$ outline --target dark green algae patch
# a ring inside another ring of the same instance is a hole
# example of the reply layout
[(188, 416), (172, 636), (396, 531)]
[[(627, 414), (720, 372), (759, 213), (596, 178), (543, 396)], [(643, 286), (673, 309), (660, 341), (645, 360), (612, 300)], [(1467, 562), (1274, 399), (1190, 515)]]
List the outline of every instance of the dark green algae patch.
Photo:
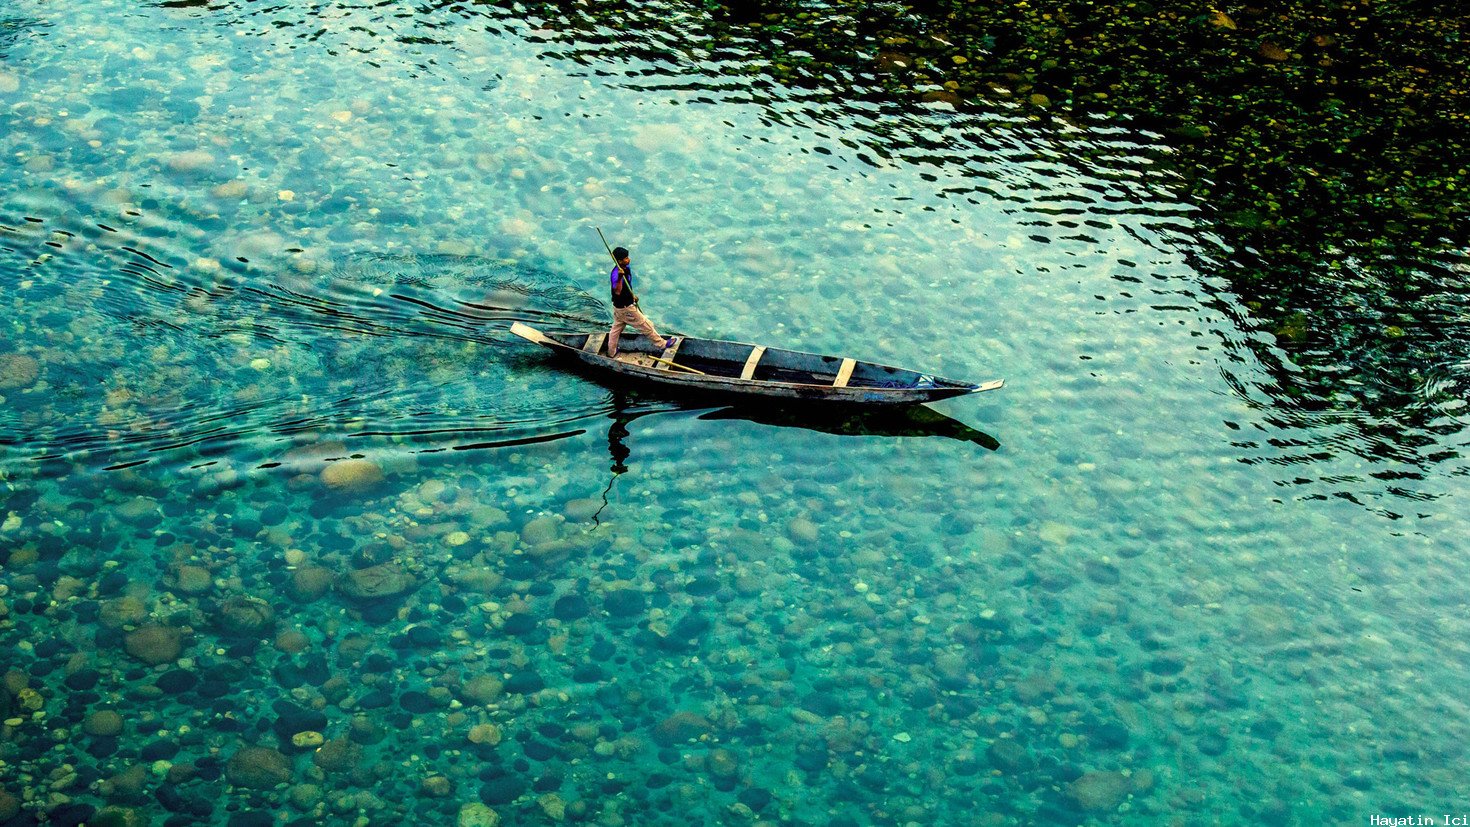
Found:
[[(751, 103), (766, 101), (761, 90), (785, 89), (807, 102), (871, 100), (1010, 112), (1016, 129), (1042, 129), (1050, 121), (1137, 129), (1144, 142), (1169, 144), (1178, 194), (1199, 207), (1205, 224), (1179, 243), (1201, 274), (1226, 280), (1220, 308), (1263, 335), (1242, 343), (1273, 373), (1265, 392), (1289, 409), (1356, 411), (1384, 420), (1378, 437), (1397, 442), (1432, 424), (1459, 391), (1435, 370), (1470, 358), (1465, 335), (1466, 168), (1470, 145), (1465, 9), (1450, 3), (1352, 2), (1259, 4), (1052, 2), (870, 4), (841, 1), (821, 5), (776, 2), (702, 5), (679, 40), (641, 35), (667, 30), (665, 9), (639, 4), (534, 4), (526, 8), (552, 55), (594, 64), (621, 53), (685, 70), (702, 61), (721, 61), (719, 73), (743, 75)], [(872, 134), (846, 143), (858, 153), (943, 163), (899, 131), (855, 123)]]

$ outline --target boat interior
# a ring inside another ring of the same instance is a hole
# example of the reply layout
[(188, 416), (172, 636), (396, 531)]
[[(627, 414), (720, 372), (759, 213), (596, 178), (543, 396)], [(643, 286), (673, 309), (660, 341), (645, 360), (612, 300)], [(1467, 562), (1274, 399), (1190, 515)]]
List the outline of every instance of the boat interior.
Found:
[[(913, 388), (925, 377), (913, 371), (858, 361), (853, 359), (805, 353), (734, 342), (678, 338), (673, 346), (665, 350), (640, 335), (624, 333), (619, 342), (618, 361), (651, 368), (717, 377), (772, 382), (824, 385), (838, 387)], [(566, 345), (605, 356), (605, 332), (560, 337)]]

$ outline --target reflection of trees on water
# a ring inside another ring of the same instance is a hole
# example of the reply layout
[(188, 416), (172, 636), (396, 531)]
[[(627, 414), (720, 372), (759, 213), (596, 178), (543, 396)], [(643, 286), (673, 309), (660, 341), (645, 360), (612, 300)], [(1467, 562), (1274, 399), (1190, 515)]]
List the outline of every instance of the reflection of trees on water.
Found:
[(8, 58), (11, 48), (25, 36), (35, 30), (44, 29), (47, 24), (37, 20), (10, 14), (0, 14), (0, 59)]
[[(1007, 112), (1156, 128), (1173, 146), (1167, 162), (1203, 213), (1206, 230), (1171, 227), (1199, 272), (1228, 282), (1210, 304), (1255, 334), (1225, 344), (1248, 351), (1272, 378), (1247, 396), (1270, 395), (1273, 427), (1306, 427), (1334, 419), (1343, 436), (1306, 451), (1243, 439), (1241, 448), (1263, 448), (1258, 460), (1293, 465), (1349, 452), (1375, 463), (1424, 467), (1459, 460), (1460, 406), (1470, 354), (1470, 302), (1462, 254), (1467, 243), (1464, 160), (1469, 143), (1462, 94), (1469, 57), (1453, 43), (1470, 25), (1463, 11), (1442, 8), (1437, 16), (1387, 3), (1371, 9), (1294, 9), (1270, 17), (1248, 9), (1232, 15), (1163, 5), (1081, 14), (1067, 2), (1028, 10), (944, 2), (883, 6), (837, 2), (820, 6), (767, 2), (713, 7), (708, 15), (658, 4), (535, 3), (536, 40), (550, 44), (548, 54), (587, 65), (597, 74), (622, 74), (633, 88), (698, 90), (724, 101), (764, 104), (769, 121), (841, 122), (839, 138), (861, 160), (899, 161), (973, 173), (975, 191), (1007, 197), (990, 178), (1009, 174), (986, 163), (1007, 150), (1002, 130), (1043, 130), (1045, 122), (1003, 117), (953, 143), (935, 139), (934, 123), (908, 118), (915, 99), (960, 104), (988, 97)], [(1087, 211), (1076, 204), (1027, 203), (1044, 224), (1078, 227), (1077, 239), (1087, 240)], [(1402, 480), (1419, 474), (1384, 467), (1367, 476), (1392, 481), (1388, 492), (1412, 497)], [(1116, 192), (1104, 194), (1104, 206), (1143, 213), (1147, 203), (1121, 204)], [(1137, 170), (1118, 169), (1121, 188)]]
[[(218, 2), (194, 7), (224, 25), (341, 39), (343, 49), (366, 50), (365, 36), (392, 47), (373, 57), (413, 62), (410, 72), (433, 71), (458, 34), (477, 27), (510, 32), (543, 46), (543, 54), (632, 88), (696, 93), (693, 100), (756, 104), (767, 123), (805, 125), (832, 140), (824, 150), (875, 164), (924, 165), (939, 197), (1010, 200), (1041, 228), (1075, 230), (1056, 239), (1098, 244), (1090, 229), (1119, 211), (1144, 215), (1207, 278), (1187, 287), (1247, 333), (1223, 338), (1233, 355), (1265, 366), (1271, 381), (1240, 392), (1247, 400), (1268, 396), (1273, 426), (1303, 427), (1336, 415), (1343, 437), (1314, 452), (1260, 449), (1260, 461), (1312, 464), (1314, 455), (1342, 453), (1424, 469), (1459, 459), (1460, 409), (1470, 355), (1464, 252), (1470, 240), (1463, 159), (1470, 155), (1464, 98), (1470, 55), (1460, 44), (1470, 24), (1465, 9), (1448, 3), (1301, 3), (1279, 8), (1162, 3), (1102, 4), (1081, 0), (1028, 4), (925, 0), (915, 3), (823, 3), (509, 2), (383, 10), (365, 35), (323, 30), (303, 9)], [(1142, 157), (1199, 207), (1184, 218), (1158, 203), (1157, 179), (1138, 173)], [(1048, 190), (1060, 164), (1079, 167), (1075, 204)], [(960, 107), (952, 122), (976, 124), (939, 131), (914, 102)], [(1048, 158), (1037, 156), (1038, 135), (1053, 148)]]

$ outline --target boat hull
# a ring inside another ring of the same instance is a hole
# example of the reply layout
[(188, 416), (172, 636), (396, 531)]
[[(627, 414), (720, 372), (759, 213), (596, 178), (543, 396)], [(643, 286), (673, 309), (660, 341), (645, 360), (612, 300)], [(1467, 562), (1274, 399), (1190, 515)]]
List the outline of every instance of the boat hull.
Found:
[(596, 373), (673, 390), (711, 394), (852, 405), (914, 405), (999, 388), (1004, 384), (1001, 380), (976, 385), (867, 362), (785, 350), (772, 350), (745, 343), (678, 337), (676, 346), (667, 350), (653, 348), (639, 336), (624, 336), (617, 358), (604, 353), (601, 333), (547, 334), (517, 323), (512, 332)]

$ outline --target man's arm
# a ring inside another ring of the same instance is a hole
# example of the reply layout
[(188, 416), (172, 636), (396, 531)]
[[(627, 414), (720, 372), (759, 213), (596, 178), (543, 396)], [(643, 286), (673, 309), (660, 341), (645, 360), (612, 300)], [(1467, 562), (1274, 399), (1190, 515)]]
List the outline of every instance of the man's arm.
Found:
[(631, 289), (625, 276), (623, 268), (620, 264), (616, 269), (617, 277), (615, 292), (620, 294), (627, 292), (631, 295), (633, 303), (637, 304), (638, 300), (636, 294), (631, 294)]

